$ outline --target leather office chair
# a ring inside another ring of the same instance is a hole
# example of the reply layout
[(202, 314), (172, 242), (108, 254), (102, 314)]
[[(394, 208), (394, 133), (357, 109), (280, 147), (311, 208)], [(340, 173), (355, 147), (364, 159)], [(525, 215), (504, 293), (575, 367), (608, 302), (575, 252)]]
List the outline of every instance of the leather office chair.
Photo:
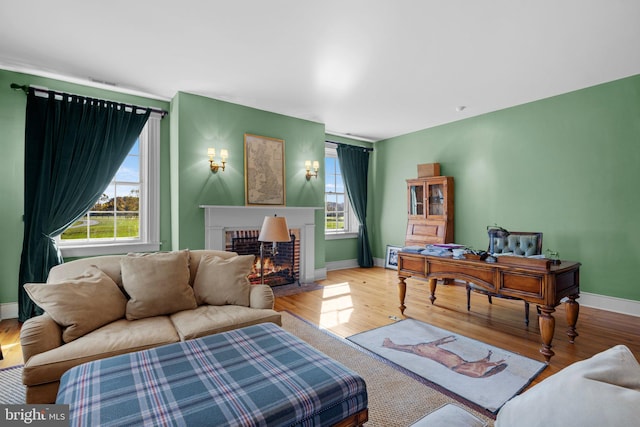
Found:
[[(512, 253), (525, 256), (538, 255), (542, 253), (542, 233), (538, 232), (510, 232), (508, 236), (504, 237), (493, 237), (493, 242), (490, 242), (489, 248), (493, 248), (493, 253), (499, 254), (504, 253)], [(515, 299), (520, 300), (520, 298), (495, 294), (471, 283), (466, 283), (467, 301), (467, 310), (470, 311), (470, 299), (471, 291), (487, 295), (489, 303), (492, 304), (492, 297), (497, 297), (507, 299)], [(525, 308), (525, 323), (528, 327), (529, 321), (529, 303), (524, 300)]]

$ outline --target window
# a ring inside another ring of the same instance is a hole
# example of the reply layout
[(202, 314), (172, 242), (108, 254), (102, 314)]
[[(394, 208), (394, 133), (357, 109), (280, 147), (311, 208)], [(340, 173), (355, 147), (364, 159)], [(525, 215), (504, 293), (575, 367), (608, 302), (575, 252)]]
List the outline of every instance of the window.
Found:
[(339, 162), (334, 144), (328, 143), (325, 146), (325, 234), (327, 238), (338, 238), (355, 237), (358, 231), (359, 223), (353, 214), (346, 190), (344, 184)]
[(84, 216), (57, 237), (57, 243), (65, 257), (86, 256), (137, 251), (159, 251), (159, 135), (160, 117), (151, 116), (149, 120), (113, 179), (104, 191), (102, 196)]

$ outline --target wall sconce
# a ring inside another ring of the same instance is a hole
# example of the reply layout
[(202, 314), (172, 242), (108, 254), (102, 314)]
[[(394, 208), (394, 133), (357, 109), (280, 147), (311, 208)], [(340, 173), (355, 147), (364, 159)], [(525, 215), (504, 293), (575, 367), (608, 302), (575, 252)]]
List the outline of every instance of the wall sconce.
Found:
[(210, 166), (210, 170), (214, 173), (217, 173), (220, 168), (224, 171), (226, 163), (228, 156), (228, 152), (225, 148), (220, 150), (221, 164), (216, 163), (215, 159), (215, 148), (208, 148), (208, 154)]
[[(318, 175), (319, 163), (318, 161), (313, 161), (313, 165), (311, 161), (307, 160), (305, 162), (306, 176), (305, 174), (307, 181), (308, 179), (309, 181), (312, 176), (317, 178)], [(312, 174), (311, 170), (312, 166), (314, 170)]]

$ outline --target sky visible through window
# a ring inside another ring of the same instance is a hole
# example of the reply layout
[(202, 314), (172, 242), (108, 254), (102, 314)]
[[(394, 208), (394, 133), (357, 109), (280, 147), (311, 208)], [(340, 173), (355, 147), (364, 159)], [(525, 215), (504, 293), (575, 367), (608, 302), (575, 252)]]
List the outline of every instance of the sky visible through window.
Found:
[(325, 167), (326, 171), (325, 173), (327, 177), (326, 181), (325, 192), (330, 193), (344, 193), (344, 187), (342, 178), (338, 159), (334, 157), (327, 157), (325, 160)]
[[(127, 196), (132, 194), (132, 191), (136, 191), (139, 189), (140, 173), (139, 140), (137, 140), (116, 174), (113, 181), (104, 192), (110, 199), (116, 196), (116, 185), (113, 184), (117, 182), (117, 197)], [(134, 182), (137, 185), (129, 185)]]

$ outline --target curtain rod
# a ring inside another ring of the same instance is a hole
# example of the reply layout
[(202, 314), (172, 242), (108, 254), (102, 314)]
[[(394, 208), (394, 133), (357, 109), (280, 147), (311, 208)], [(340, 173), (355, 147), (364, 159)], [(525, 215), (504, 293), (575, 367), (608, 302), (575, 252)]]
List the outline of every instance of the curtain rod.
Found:
[(329, 140), (325, 140), (325, 142), (326, 142), (337, 145), (347, 146), (359, 148), (363, 149), (364, 151), (373, 152), (374, 150), (374, 148), (372, 148), (356, 145), (351, 144), (343, 143), (338, 142)]
[[(159, 114), (162, 118), (169, 113), (165, 110), (153, 107), (144, 107), (125, 103), (116, 101), (106, 100), (99, 100), (104, 101), (117, 103), (133, 109), (147, 109), (153, 112)], [(48, 94), (61, 95), (77, 96), (82, 98), (97, 99), (85, 96), (66, 93), (42, 88), (34, 87), (34, 90)], [(16, 90), (21, 90), (27, 95), (29, 91), (29, 85), (20, 85), (15, 83), (11, 83), (10, 88)]]

